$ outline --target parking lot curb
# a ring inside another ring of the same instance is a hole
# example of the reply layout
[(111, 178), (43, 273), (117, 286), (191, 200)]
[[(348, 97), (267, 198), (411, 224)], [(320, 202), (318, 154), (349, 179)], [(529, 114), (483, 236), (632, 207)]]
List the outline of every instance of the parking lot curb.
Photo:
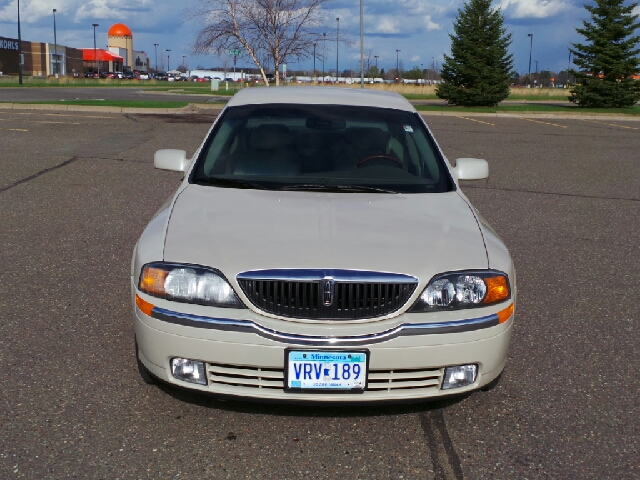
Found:
[(465, 117), (479, 117), (502, 118), (528, 118), (551, 119), (573, 119), (594, 120), (603, 119), (621, 121), (640, 121), (640, 116), (634, 115), (627, 115), (603, 113), (582, 113), (578, 112), (574, 113), (536, 112), (502, 113), (504, 112), (485, 113), (479, 112), (457, 112), (435, 111), (419, 111), (421, 116), (442, 116)]
[[(51, 104), (6, 103), (0, 103), (0, 109), (9, 110), (32, 110), (55, 111), (84, 112), (135, 114), (152, 114), (156, 115), (163, 114), (190, 114), (209, 113), (222, 110), (226, 104), (218, 103), (191, 103), (181, 108), (149, 108), (77, 105)], [(579, 119), (592, 120), (605, 119), (619, 121), (640, 121), (640, 116), (603, 113), (590, 113), (524, 112), (512, 113), (498, 112), (488, 113), (478, 112), (444, 111), (419, 111), (421, 116), (487, 117), (498, 118), (528, 118), (551, 119)]]
[(225, 104), (190, 104), (181, 108), (150, 108), (128, 107), (99, 106), (77, 105), (51, 104), (6, 103), (0, 103), (0, 109), (9, 110), (28, 110), (83, 112), (114, 113), (141, 114), (197, 114), (201, 111), (222, 110)]

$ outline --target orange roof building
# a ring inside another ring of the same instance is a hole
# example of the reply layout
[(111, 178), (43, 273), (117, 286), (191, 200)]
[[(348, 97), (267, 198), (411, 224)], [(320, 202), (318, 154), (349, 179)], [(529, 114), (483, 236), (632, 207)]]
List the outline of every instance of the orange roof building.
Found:
[(122, 23), (116, 23), (111, 26), (108, 31), (108, 48), (113, 53), (123, 57), (124, 59), (123, 65), (132, 69), (134, 60), (133, 34), (128, 26)]

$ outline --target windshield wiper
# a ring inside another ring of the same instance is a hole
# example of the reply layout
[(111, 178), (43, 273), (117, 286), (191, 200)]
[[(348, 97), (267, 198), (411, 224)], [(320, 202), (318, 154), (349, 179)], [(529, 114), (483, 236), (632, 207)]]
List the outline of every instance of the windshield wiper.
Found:
[(366, 193), (377, 193), (398, 194), (399, 192), (392, 190), (384, 189), (375, 187), (356, 185), (333, 185), (311, 184), (295, 184), (293, 185), (286, 185), (279, 188), (279, 190), (283, 190), (318, 191), (339, 192)]
[(218, 186), (220, 187), (229, 188), (252, 189), (264, 190), (267, 188), (261, 184), (240, 179), (216, 178), (195, 178), (193, 182), (197, 184)]

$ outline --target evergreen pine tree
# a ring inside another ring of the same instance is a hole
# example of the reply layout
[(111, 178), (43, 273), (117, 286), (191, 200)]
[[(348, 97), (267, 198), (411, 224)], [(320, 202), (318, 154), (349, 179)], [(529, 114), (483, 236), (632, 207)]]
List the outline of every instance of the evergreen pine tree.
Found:
[(491, 0), (469, 0), (459, 11), (453, 25), (454, 33), (449, 35), (451, 42), (451, 57), (445, 55), (441, 76), (444, 82), (437, 87), (436, 93), (438, 97), (447, 100), (447, 104), (469, 106), (493, 106), (508, 97), (511, 73), (513, 66), (513, 56), (508, 53), (508, 48), (511, 42), (511, 34), (505, 34), (506, 30), (503, 26), (504, 18), (500, 11), (491, 8)]
[(640, 38), (632, 35), (639, 26), (638, 15), (633, 15), (632, 11), (639, 3), (623, 6), (624, 0), (595, 0), (596, 6), (585, 6), (592, 18), (592, 24), (584, 20), (582, 28), (576, 28), (577, 32), (584, 36), (588, 42), (584, 44), (573, 43), (574, 63), (583, 70), (581, 72), (571, 71), (576, 77), (578, 85), (572, 90), (569, 100), (581, 106), (588, 107), (632, 107), (640, 98), (640, 80), (633, 80), (633, 75), (639, 72), (640, 60), (637, 56), (640, 50), (635, 48)]

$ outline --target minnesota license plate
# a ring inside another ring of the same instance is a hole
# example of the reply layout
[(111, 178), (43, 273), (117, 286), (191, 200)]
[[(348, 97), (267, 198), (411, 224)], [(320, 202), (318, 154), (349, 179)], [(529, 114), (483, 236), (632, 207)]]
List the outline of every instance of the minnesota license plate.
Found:
[(286, 389), (291, 390), (329, 390), (362, 391), (366, 388), (368, 363), (367, 358), (368, 352), (364, 351), (297, 350), (287, 350), (285, 358), (286, 370)]

